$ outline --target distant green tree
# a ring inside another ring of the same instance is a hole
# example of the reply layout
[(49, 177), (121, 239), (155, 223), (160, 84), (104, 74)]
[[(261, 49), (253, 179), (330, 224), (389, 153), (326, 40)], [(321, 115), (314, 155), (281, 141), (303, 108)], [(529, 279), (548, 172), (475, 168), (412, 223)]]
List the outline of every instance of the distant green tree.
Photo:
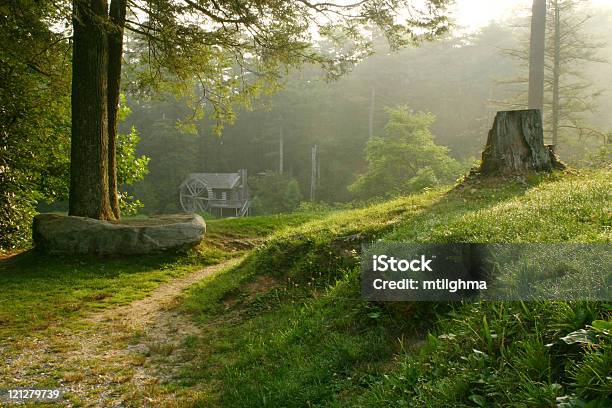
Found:
[(425, 188), (448, 182), (458, 175), (461, 170), (461, 165), (449, 156), (447, 148), (434, 143), (430, 128), (436, 118), (430, 113), (415, 113), (403, 106), (388, 110), (389, 120), (385, 127), (384, 136), (376, 136), (369, 140), (365, 150), (369, 169), (348, 188), (361, 198), (380, 196), (390, 196), (416, 192)]
[(255, 214), (269, 214), (291, 212), (297, 208), (302, 198), (297, 180), (288, 175), (270, 171), (262, 175), (250, 177), (249, 184), (253, 198), (251, 208)]

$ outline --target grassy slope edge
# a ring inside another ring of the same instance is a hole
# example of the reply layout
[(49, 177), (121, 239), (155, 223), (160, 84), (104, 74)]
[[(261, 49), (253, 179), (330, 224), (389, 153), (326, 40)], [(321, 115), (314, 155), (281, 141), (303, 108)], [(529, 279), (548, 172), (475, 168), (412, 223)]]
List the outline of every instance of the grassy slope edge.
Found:
[(204, 336), (188, 340), (194, 359), (184, 370), (182, 384), (209, 383), (208, 393), (200, 402), (228, 406), (557, 406), (557, 402), (571, 408), (589, 400), (592, 407), (605, 405), (604, 398), (611, 393), (612, 354), (609, 331), (603, 329), (593, 334), (597, 341), (566, 344), (559, 339), (577, 329), (596, 330), (588, 327), (596, 320), (610, 320), (610, 304), (547, 302), (536, 303), (408, 304), (376, 304), (361, 301), (358, 286), (358, 244), (376, 239), (429, 242), (610, 242), (610, 171), (586, 173), (534, 176), (526, 180), (510, 180), (498, 188), (495, 183), (473, 182), (450, 192), (438, 190), (357, 210), (336, 213), (276, 235), (234, 269), (200, 283), (183, 298), (182, 308), (203, 323)]

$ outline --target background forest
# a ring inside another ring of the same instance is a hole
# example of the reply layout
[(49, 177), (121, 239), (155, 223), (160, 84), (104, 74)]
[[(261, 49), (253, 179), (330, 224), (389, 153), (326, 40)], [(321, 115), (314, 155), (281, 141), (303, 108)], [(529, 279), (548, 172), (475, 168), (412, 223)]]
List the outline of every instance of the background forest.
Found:
[[(456, 27), (443, 39), (391, 52), (385, 39), (374, 34), (374, 54), (357, 62), (343, 75), (331, 79), (328, 71), (312, 65), (288, 73), (269, 90), (251, 86), (240, 97), (224, 96), (233, 107), (209, 104), (198, 80), (181, 87), (164, 84), (142, 88), (143, 81), (153, 80), (138, 52), (140, 38), (132, 34), (127, 37), (118, 145), (118, 171), (123, 214), (180, 212), (178, 193), (180, 183), (191, 172), (234, 172), (243, 167), (249, 171), (254, 214), (292, 211), (305, 201), (333, 204), (412, 192), (453, 181), (477, 161), (496, 111), (525, 105), (527, 84), (528, 15), (519, 8), (511, 21), (495, 22), (476, 30)], [(67, 209), (70, 109), (70, 40), (49, 29), (45, 21), (53, 21), (62, 10), (52, 8), (3, 14), (1, 63), (2, 101), (0, 176), (2, 180), (1, 248), (19, 247), (28, 241), (31, 217), (37, 211), (63, 211)], [(612, 36), (608, 30), (612, 14), (585, 7), (582, 1), (564, 0), (560, 3), (562, 43), (561, 70), (554, 71), (553, 44), (547, 45), (546, 142), (551, 144), (554, 130), (558, 133), (558, 155), (573, 166), (602, 166), (609, 162), (608, 137), (612, 124), (612, 95), (609, 82)], [(559, 119), (555, 128), (550, 117), (555, 71), (560, 81)], [(313, 196), (311, 150), (316, 144), (318, 153)], [(193, 103), (193, 95), (200, 96), (198, 105)], [(552, 5), (549, 19), (555, 19)], [(323, 41), (318, 46), (325, 50), (327, 46)]]
[[(446, 39), (397, 52), (390, 52), (383, 38), (376, 42), (377, 53), (361, 62), (346, 76), (330, 83), (321, 70), (311, 67), (289, 75), (279, 93), (260, 99), (249, 109), (238, 109), (236, 122), (223, 128), (221, 137), (217, 136), (207, 117), (198, 122), (188, 132), (177, 130), (176, 123), (190, 114), (190, 107), (181, 99), (145, 100), (128, 95), (128, 104), (134, 113), (122, 124), (124, 132), (135, 126), (141, 136), (138, 152), (151, 158), (148, 176), (129, 190), (144, 204), (145, 213), (173, 212), (180, 209), (177, 197), (179, 184), (189, 172), (233, 172), (246, 167), (252, 178), (270, 177), (280, 171), (280, 139), (283, 139), (283, 163), (284, 183), (253, 181), (252, 186), (267, 196), (285, 193), (308, 200), (311, 180), (311, 147), (317, 144), (319, 157), (316, 201), (335, 203), (382, 195), (380, 191), (368, 190), (356, 191), (354, 182), (369, 169), (365, 148), (372, 137), (383, 136), (390, 117), (388, 109), (403, 106), (414, 112), (431, 113), (430, 131), (435, 144), (448, 148), (448, 155), (457, 162), (451, 173), (455, 178), (478, 159), (495, 112), (501, 107), (516, 106), (525, 98), (527, 61), (521, 58), (527, 47), (527, 19), (512, 22), (494, 23), (475, 32), (450, 34)], [(558, 154), (572, 165), (601, 165), (595, 157), (605, 142), (605, 134), (612, 129), (612, 118), (604, 113), (612, 108), (612, 94), (600, 88), (610, 83), (605, 79), (612, 70), (605, 57), (612, 54), (612, 36), (602, 28), (612, 23), (611, 14), (588, 15), (590, 20), (581, 29), (581, 36), (592, 43), (597, 59), (575, 63), (576, 77), (566, 75), (567, 84), (579, 83), (585, 102), (585, 108), (573, 111), (584, 128), (594, 132), (568, 129), (562, 132)], [(291, 208), (275, 208), (272, 204), (260, 207), (260, 211), (275, 212)], [(398, 184), (387, 195), (409, 192)], [(551, 143), (550, 126), (547, 126), (547, 143)], [(299, 195), (295, 190), (293, 179), (299, 185)], [(586, 13), (578, 7), (573, 13)], [(448, 182), (448, 176), (438, 181)], [(393, 151), (387, 151), (395, 159)]]

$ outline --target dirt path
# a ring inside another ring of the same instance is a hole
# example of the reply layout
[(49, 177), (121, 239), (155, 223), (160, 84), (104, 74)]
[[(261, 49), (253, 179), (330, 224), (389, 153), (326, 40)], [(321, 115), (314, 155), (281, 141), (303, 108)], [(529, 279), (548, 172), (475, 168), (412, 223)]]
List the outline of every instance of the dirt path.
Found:
[(87, 321), (93, 323), (99, 323), (105, 321), (119, 320), (135, 328), (147, 326), (152, 320), (157, 320), (158, 313), (169, 306), (183, 290), (216, 272), (230, 267), (235, 265), (240, 261), (240, 257), (229, 261), (202, 269), (192, 273), (184, 277), (173, 280), (158, 287), (148, 297), (114, 309), (108, 309), (100, 313), (92, 315)]
[(217, 265), (208, 267), (161, 285), (145, 298), (126, 305), (107, 309), (93, 314), (82, 320), (82, 330), (60, 332), (51, 337), (22, 339), (17, 346), (18, 354), (6, 358), (6, 364), (0, 370), (0, 376), (10, 384), (18, 386), (43, 386), (46, 379), (58, 381), (67, 397), (66, 406), (121, 407), (135, 406), (176, 407), (184, 406), (205, 391), (197, 387), (182, 387), (179, 392), (166, 385), (179, 373), (188, 356), (184, 353), (185, 343), (192, 336), (200, 334), (201, 330), (190, 320), (171, 308), (183, 290), (206, 277), (237, 264), (241, 258), (236, 258)]

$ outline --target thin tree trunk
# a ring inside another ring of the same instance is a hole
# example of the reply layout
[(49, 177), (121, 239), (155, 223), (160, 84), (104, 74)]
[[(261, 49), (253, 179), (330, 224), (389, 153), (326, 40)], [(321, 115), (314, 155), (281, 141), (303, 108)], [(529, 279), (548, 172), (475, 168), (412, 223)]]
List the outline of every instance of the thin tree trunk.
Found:
[(369, 124), (368, 122), (369, 128), (368, 127), (369, 134), (369, 138), (372, 139), (373, 137), (373, 130), (374, 126), (373, 121), (374, 123), (375, 103), (376, 91), (375, 87), (372, 87), (371, 94), (370, 102), (369, 117)]
[(73, 32), (72, 91), (72, 127), (69, 214), (99, 219), (114, 219), (109, 200), (108, 175), (108, 136), (107, 85), (108, 51), (107, 35), (105, 25), (107, 21), (107, 2), (103, 0), (74, 0), (73, 5)]
[(126, 11), (126, 0), (111, 0), (109, 16), (112, 24), (108, 34), (109, 52), (108, 71), (108, 159), (109, 199), (111, 208), (115, 218), (119, 219), (120, 215), (119, 203), (117, 191), (116, 145), (118, 126), (118, 113), (120, 90), (122, 57), (123, 51), (123, 39)]
[(310, 197), (310, 201), (314, 202), (316, 197), (316, 177), (317, 159), (318, 161), (317, 155), (317, 151), (318, 147), (316, 144), (312, 146), (311, 153), (311, 176)]
[(533, 0), (531, 24), (530, 47), (529, 72), (529, 96), (528, 105), (529, 109), (538, 109), (543, 112), (545, 71), (545, 44), (546, 22), (546, 0)]
[(560, 107), (559, 102), (560, 69), (560, 42), (561, 38), (560, 27), (560, 13), (558, 0), (554, 0), (553, 8), (554, 6), (554, 51), (553, 74), (553, 94), (552, 117), (552, 148), (555, 153), (558, 149), (559, 112)]
[(284, 135), (282, 122), (279, 126), (279, 174), (283, 174), (284, 170)]

